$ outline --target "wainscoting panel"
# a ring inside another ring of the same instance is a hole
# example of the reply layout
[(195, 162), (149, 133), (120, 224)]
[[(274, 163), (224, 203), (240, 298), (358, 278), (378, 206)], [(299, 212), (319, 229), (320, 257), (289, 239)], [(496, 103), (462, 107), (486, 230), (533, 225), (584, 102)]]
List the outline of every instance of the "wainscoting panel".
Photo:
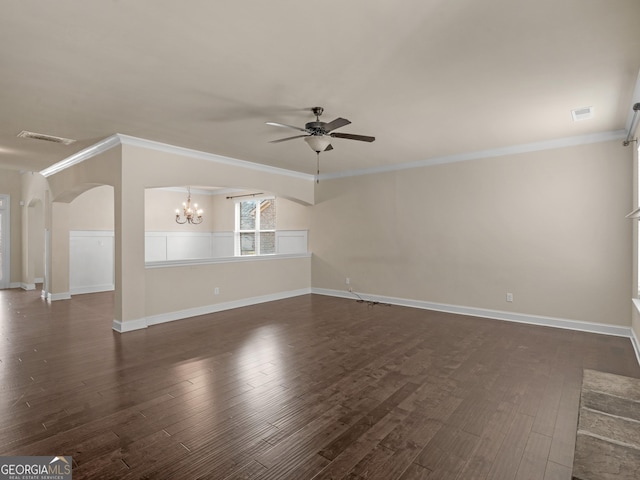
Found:
[(212, 258), (230, 257), (234, 256), (234, 232), (212, 232)]
[(167, 237), (163, 234), (154, 234), (157, 232), (150, 232), (145, 234), (145, 262), (160, 261), (167, 261)]
[(212, 254), (212, 237), (211, 233), (197, 233), (174, 233), (166, 236), (166, 247), (167, 256), (166, 260), (170, 261), (175, 260), (211, 258)]
[(276, 252), (279, 254), (290, 254), (307, 253), (308, 249), (307, 238), (307, 230), (285, 230), (276, 232)]
[[(145, 232), (145, 262), (155, 262), (196, 259), (234, 257), (234, 232), (208, 232), (204, 233), (190, 232)], [(308, 235), (306, 230), (285, 230), (276, 232), (276, 253), (281, 254), (294, 254), (307, 253), (308, 249), (307, 241)]]
[(114, 233), (107, 231), (70, 231), (70, 257), (69, 285), (71, 294), (87, 293), (114, 290)]

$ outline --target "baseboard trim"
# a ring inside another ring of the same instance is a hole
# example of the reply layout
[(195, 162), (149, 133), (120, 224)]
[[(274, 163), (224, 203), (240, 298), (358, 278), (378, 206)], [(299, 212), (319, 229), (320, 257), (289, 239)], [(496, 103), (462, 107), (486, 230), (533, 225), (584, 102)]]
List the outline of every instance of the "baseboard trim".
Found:
[[(572, 330), (631, 338), (632, 329), (627, 327), (557, 318), (485, 309), (423, 301), (367, 294), (359, 294), (363, 299), (396, 305), (470, 316), (474, 316), (492, 319)], [(357, 299), (353, 293), (337, 290), (317, 288), (312, 288), (312, 293), (316, 294), (353, 299)]]
[(48, 293), (47, 296), (47, 300), (51, 302), (54, 301), (64, 300), (68, 300), (71, 299), (71, 294), (68, 292), (64, 292), (62, 293)]
[(141, 319), (126, 321), (113, 320), (113, 330), (122, 333), (146, 328), (155, 325), (218, 312), (238, 308), (294, 297), (312, 293), (310, 288), (303, 288), (303, 289), (281, 292), (221, 303), (160, 314), (154, 315)]
[(35, 287), (35, 283), (21, 283), (20, 286), (21, 289), (28, 291), (35, 290), (36, 286)]
[(22, 284), (21, 282), (12, 282), (9, 284), (9, 288), (21, 288)]
[(83, 294), (92, 293), (97, 293), (109, 291), (113, 291), (115, 288), (114, 284), (104, 284), (106, 285), (101, 285), (78, 287), (72, 287), (70, 290), (71, 295)]
[(630, 335), (631, 342), (635, 352), (638, 363), (640, 366), (640, 342), (633, 328), (631, 330), (631, 337)]
[(112, 323), (112, 329), (119, 333), (124, 333), (128, 332), (147, 328), (147, 322), (145, 318), (141, 318), (143, 319), (139, 319), (124, 321), (116, 320), (114, 319)]

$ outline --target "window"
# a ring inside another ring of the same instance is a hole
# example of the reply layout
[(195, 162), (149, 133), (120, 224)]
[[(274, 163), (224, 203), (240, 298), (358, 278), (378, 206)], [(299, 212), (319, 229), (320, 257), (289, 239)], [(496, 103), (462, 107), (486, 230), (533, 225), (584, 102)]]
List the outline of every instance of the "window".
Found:
[(276, 203), (275, 198), (263, 198), (240, 201), (236, 203), (236, 216), (235, 249), (236, 255), (244, 256), (247, 255), (264, 255), (276, 253), (275, 244), (276, 220)]

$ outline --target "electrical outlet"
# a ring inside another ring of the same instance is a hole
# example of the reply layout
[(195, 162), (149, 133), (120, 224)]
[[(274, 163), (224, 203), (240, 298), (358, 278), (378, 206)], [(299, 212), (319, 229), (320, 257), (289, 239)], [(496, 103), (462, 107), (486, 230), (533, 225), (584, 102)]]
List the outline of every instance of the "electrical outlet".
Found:
[(220, 291), (219, 287), (215, 287), (214, 290), (214, 295), (218, 295), (220, 292)]
[(507, 293), (506, 296), (506, 301), (509, 302), (513, 302), (513, 293)]
[(346, 285), (350, 285), (350, 278), (348, 277), (347, 276), (345, 281)]

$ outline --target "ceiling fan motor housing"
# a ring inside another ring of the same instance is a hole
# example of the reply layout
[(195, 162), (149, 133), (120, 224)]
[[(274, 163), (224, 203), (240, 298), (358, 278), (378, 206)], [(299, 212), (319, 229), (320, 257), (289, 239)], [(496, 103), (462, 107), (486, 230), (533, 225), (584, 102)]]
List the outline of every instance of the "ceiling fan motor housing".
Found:
[(326, 134), (325, 128), (326, 122), (317, 121), (313, 121), (305, 124), (305, 129), (310, 133), (313, 135), (322, 135)]

